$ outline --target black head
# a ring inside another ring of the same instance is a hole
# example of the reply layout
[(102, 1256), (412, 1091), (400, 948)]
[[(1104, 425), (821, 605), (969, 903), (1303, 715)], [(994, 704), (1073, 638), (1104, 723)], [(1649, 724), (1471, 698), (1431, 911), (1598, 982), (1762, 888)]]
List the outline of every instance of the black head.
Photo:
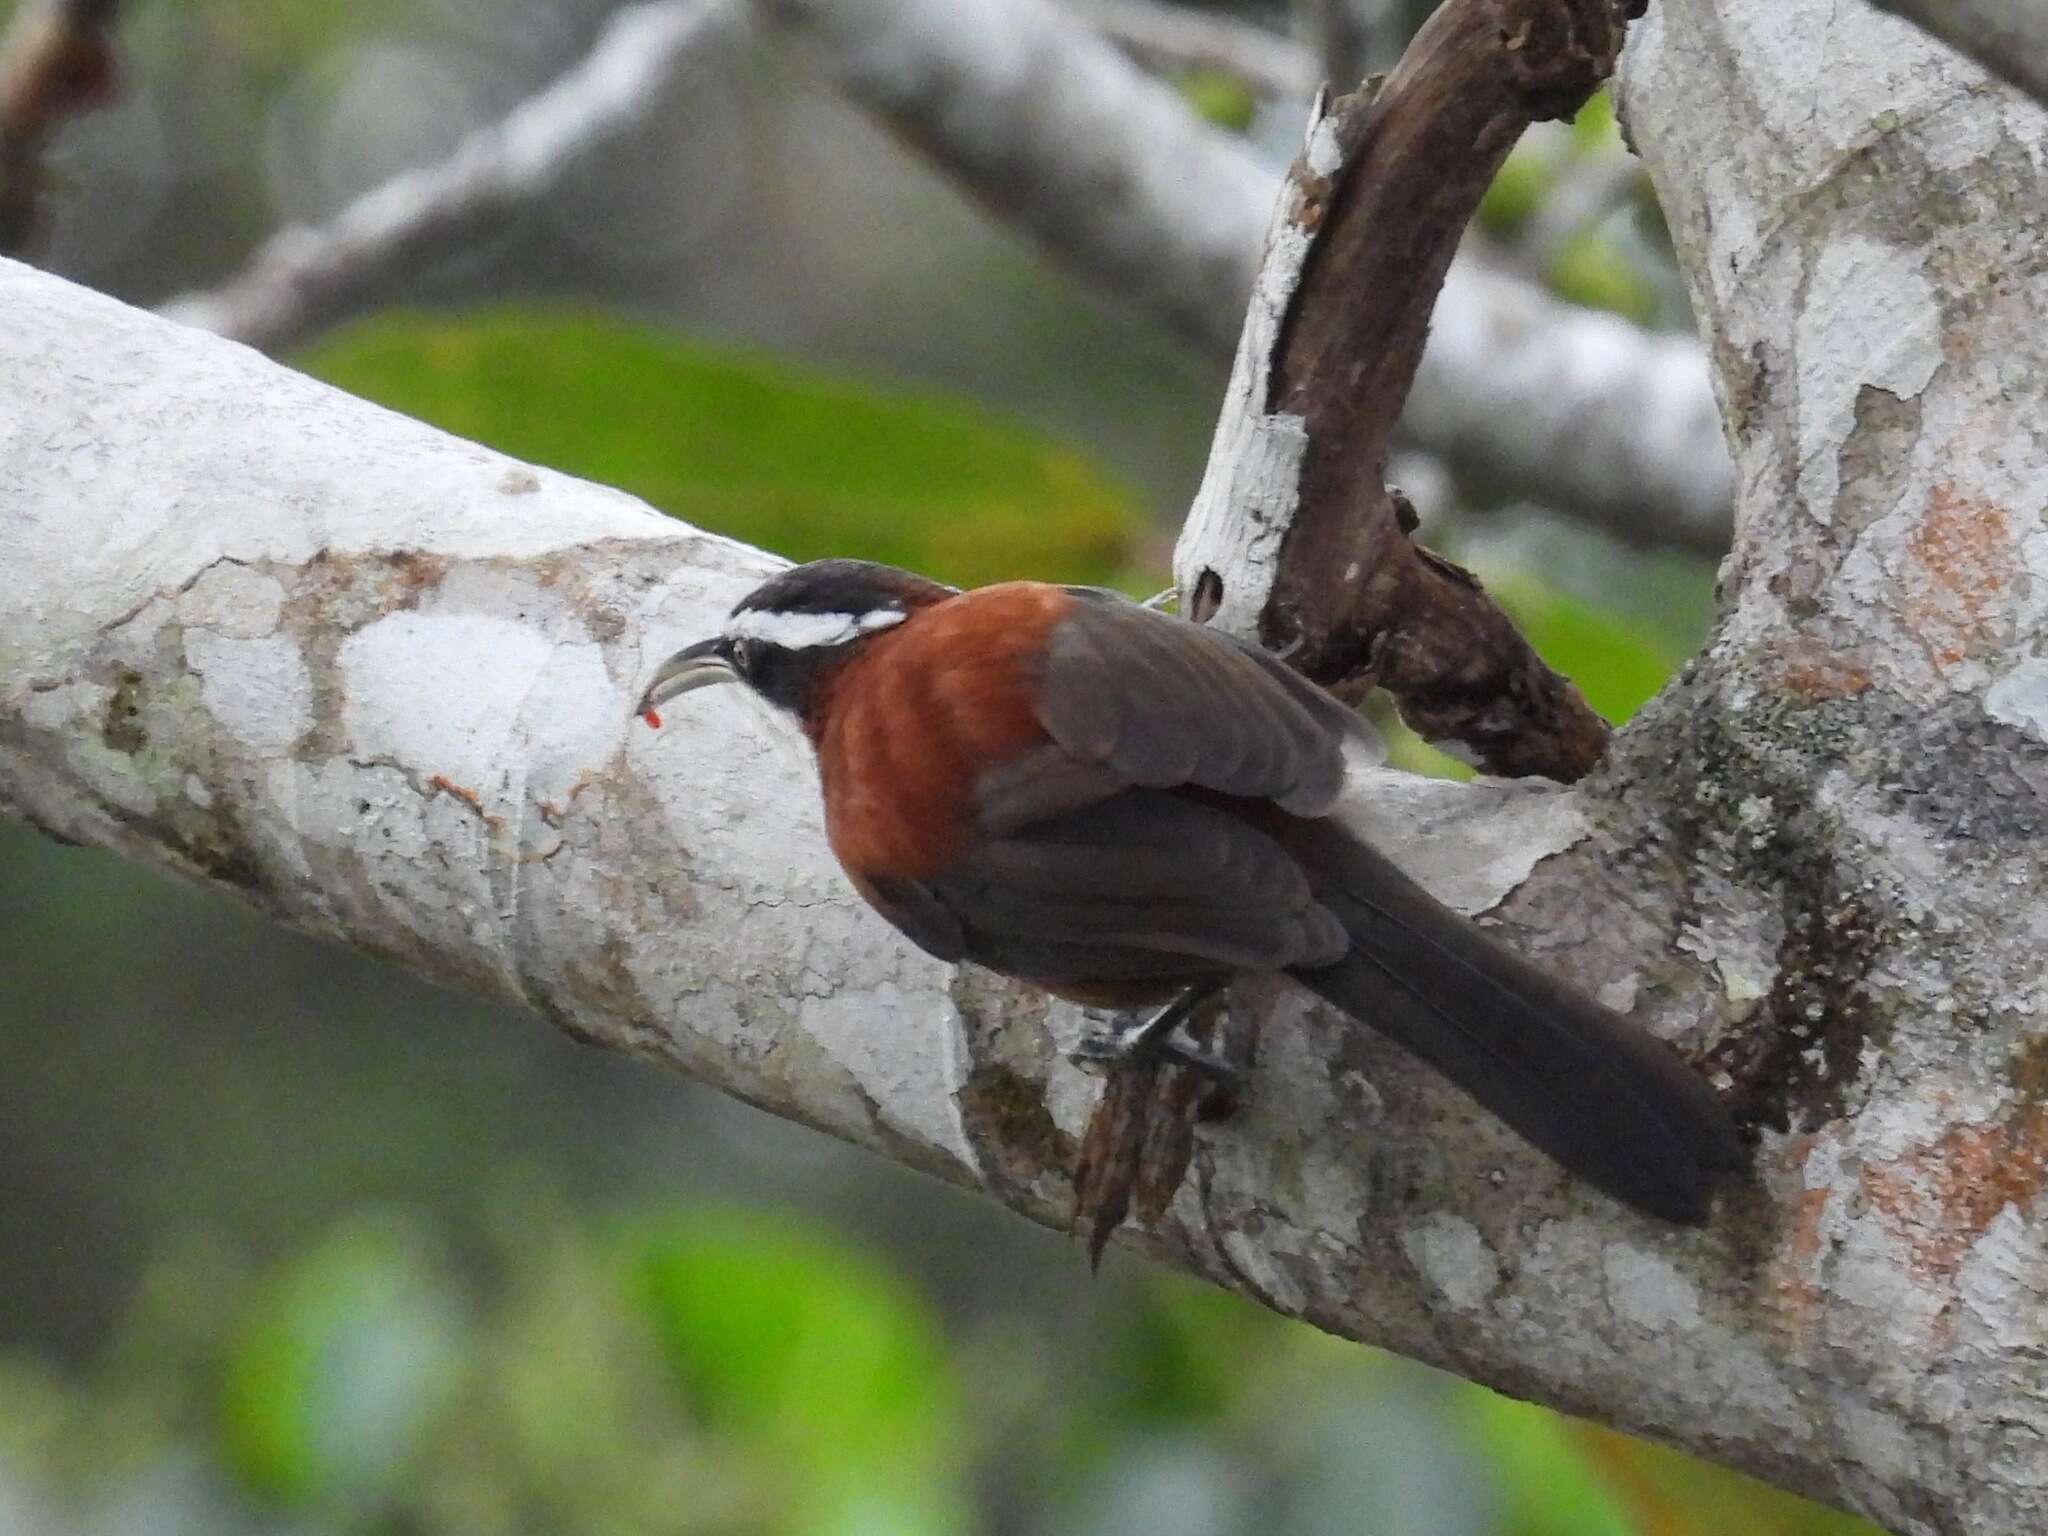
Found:
[(818, 681), (849, 659), (865, 641), (903, 622), (912, 613), (952, 595), (955, 590), (888, 566), (847, 559), (827, 559), (793, 567), (765, 582), (735, 605), (721, 634), (680, 651), (661, 666), (638, 707), (642, 714), (682, 692), (724, 681), (743, 680), (766, 700), (801, 717), (805, 714)]

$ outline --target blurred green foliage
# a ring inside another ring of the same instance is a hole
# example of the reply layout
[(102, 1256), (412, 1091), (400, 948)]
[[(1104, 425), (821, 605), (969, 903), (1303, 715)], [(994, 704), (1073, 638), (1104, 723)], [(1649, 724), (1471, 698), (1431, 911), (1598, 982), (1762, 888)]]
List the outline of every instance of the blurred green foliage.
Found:
[(1612, 311), (1639, 323), (1648, 323), (1656, 313), (1659, 295), (1625, 250), (1597, 228), (1586, 228), (1569, 235), (1559, 246), (1544, 267), (1543, 280), (1559, 296), (1585, 306)]
[(1596, 712), (1615, 725), (1621, 723), (1652, 697), (1691, 647), (1675, 644), (1671, 636), (1605, 612), (1526, 574), (1495, 575), (1486, 585), (1532, 645), (1553, 668), (1574, 681)]
[(1509, 153), (1483, 195), (1475, 216), (1480, 227), (1500, 236), (1513, 236), (1539, 210), (1555, 176), (1548, 156), (1525, 142), (1519, 142)]
[[(1563, 133), (1525, 135), (1509, 154), (1483, 196), (1476, 216), (1479, 227), (1507, 241), (1520, 236), (1566, 178), (1579, 169), (1626, 153), (1608, 91), (1602, 90), (1590, 98)], [(1615, 312), (1641, 324), (1657, 318), (1663, 296), (1642, 263), (1642, 251), (1617, 237), (1603, 218), (1569, 231), (1543, 259), (1540, 277), (1553, 292), (1575, 303)], [(1647, 212), (1655, 217), (1654, 200)]]
[(671, 515), (799, 560), (856, 552), (966, 586), (1022, 575), (1072, 582), (1113, 582), (1124, 573), (1140, 526), (1132, 497), (1077, 452), (956, 399), (885, 388), (707, 345), (629, 322), (582, 312), (502, 310), (446, 318), (404, 315), (377, 318), (323, 342), (298, 361), (310, 372), (349, 391), (513, 455), (629, 490)]
[(780, 1529), (824, 1533), (880, 1529), (908, 1533), (960, 1528), (956, 1431), (963, 1418), (962, 1394), (930, 1307), (898, 1274), (844, 1242), (759, 1212), (701, 1213), (652, 1227), (630, 1245), (635, 1298), (651, 1319), (673, 1378), (704, 1424), (784, 1466), (791, 1505)]
[(409, 1451), (451, 1397), (463, 1344), (426, 1234), (388, 1221), (345, 1225), (287, 1267), (249, 1299), (248, 1316), (227, 1364), (220, 1396), (220, 1448), (229, 1466), (253, 1492), (280, 1505), (360, 1504), (390, 1495), (405, 1481)]
[(399, 0), (296, 0), (284, 5), (267, 0), (182, 0), (203, 28), (209, 43), (236, 58), (257, 88), (274, 88), (293, 79), (324, 48), (354, 37), (387, 33), (419, 8)]
[(1514, 145), (1483, 197), (1475, 217), (1482, 228), (1498, 235), (1511, 236), (1540, 210), (1562, 171), (1577, 161), (1625, 149), (1608, 90), (1596, 91), (1574, 116), (1562, 135), (1527, 134)]
[(1234, 132), (1243, 133), (1251, 127), (1258, 105), (1258, 97), (1237, 76), (1215, 69), (1190, 69), (1174, 75), (1170, 81), (1186, 102), (1206, 121)]
[(81, 1383), (15, 1361), (0, 1363), (0, 1469), (36, 1467), (41, 1492), (83, 1510), (82, 1530), (184, 1469), (180, 1492), (209, 1536), (285, 1528), (304, 1536), (727, 1533), (767, 1536), (938, 1536), (986, 1528), (975, 1489), (1002, 1467), (1028, 1532), (1158, 1528), (1138, 1521), (1191, 1466), (1220, 1472), (1192, 1489), (1213, 1505), (1196, 1529), (1299, 1536), (1858, 1536), (1859, 1523), (1730, 1475), (1322, 1335), (1195, 1282), (1161, 1274), (1105, 1290), (1070, 1370), (1015, 1370), (956, 1337), (906, 1274), (843, 1235), (788, 1211), (679, 1206), (602, 1229), (531, 1193), (509, 1200), (488, 1250), (457, 1263), (418, 1220), (386, 1214), (346, 1219), (307, 1249), (255, 1270), (192, 1246), (156, 1265), (107, 1355)]

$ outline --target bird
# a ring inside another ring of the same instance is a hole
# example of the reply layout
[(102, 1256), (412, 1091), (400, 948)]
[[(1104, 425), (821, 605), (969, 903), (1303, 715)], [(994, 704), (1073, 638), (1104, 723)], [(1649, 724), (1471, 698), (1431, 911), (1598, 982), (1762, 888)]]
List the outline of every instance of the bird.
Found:
[(971, 962), (1090, 1008), (1119, 1011), (1130, 1020), (1082, 1053), (1096, 1060), (1168, 1059), (1216, 1067), (1173, 1033), (1204, 1001), (1241, 977), (1279, 973), (1420, 1057), (1565, 1169), (1640, 1212), (1676, 1224), (1704, 1223), (1717, 1187), (1746, 1164), (1746, 1146), (1718, 1096), (1669, 1046), (1531, 962), (1429, 894), (1335, 814), (1359, 715), (1261, 647), (1102, 589), (1021, 580), (962, 590), (871, 561), (824, 559), (783, 569), (737, 601), (720, 632), (676, 652), (657, 667), (635, 711), (658, 727), (660, 706), (696, 688), (737, 682), (796, 720), (815, 752), (827, 841), (855, 891), (913, 944), (945, 962)]

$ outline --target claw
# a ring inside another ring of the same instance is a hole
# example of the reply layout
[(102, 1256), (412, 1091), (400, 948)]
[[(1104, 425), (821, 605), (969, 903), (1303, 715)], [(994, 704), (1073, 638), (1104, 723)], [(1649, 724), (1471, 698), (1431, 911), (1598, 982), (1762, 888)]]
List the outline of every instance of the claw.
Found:
[(1105, 1032), (1085, 1036), (1068, 1054), (1069, 1061), (1086, 1070), (1109, 1070), (1152, 1063), (1171, 1064), (1204, 1074), (1228, 1090), (1239, 1086), (1239, 1074), (1231, 1064), (1180, 1033), (1181, 1026), (1216, 992), (1216, 987), (1192, 987), (1159, 1013), (1149, 1017), (1129, 1016)]

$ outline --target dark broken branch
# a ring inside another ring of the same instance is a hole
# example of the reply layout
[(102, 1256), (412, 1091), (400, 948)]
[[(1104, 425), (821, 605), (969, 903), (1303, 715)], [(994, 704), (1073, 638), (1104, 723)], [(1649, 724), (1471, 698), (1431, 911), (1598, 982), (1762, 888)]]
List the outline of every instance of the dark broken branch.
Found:
[(1469, 573), (1411, 542), (1412, 514), (1384, 478), (1394, 429), (1415, 378), (1435, 301), (1462, 234), (1501, 161), (1530, 122), (1571, 115), (1612, 71), (1633, 6), (1625, 0), (1449, 0), (1422, 30), (1378, 94), (1346, 97), (1318, 113), (1281, 198), (1207, 478), (1176, 555), (1177, 579), (1192, 608), (1213, 607), (1223, 623), (1256, 636), (1319, 681), (1348, 694), (1384, 685), (1418, 732), (1496, 774), (1577, 779), (1600, 759), (1608, 732), (1570, 683), (1545, 665)]

